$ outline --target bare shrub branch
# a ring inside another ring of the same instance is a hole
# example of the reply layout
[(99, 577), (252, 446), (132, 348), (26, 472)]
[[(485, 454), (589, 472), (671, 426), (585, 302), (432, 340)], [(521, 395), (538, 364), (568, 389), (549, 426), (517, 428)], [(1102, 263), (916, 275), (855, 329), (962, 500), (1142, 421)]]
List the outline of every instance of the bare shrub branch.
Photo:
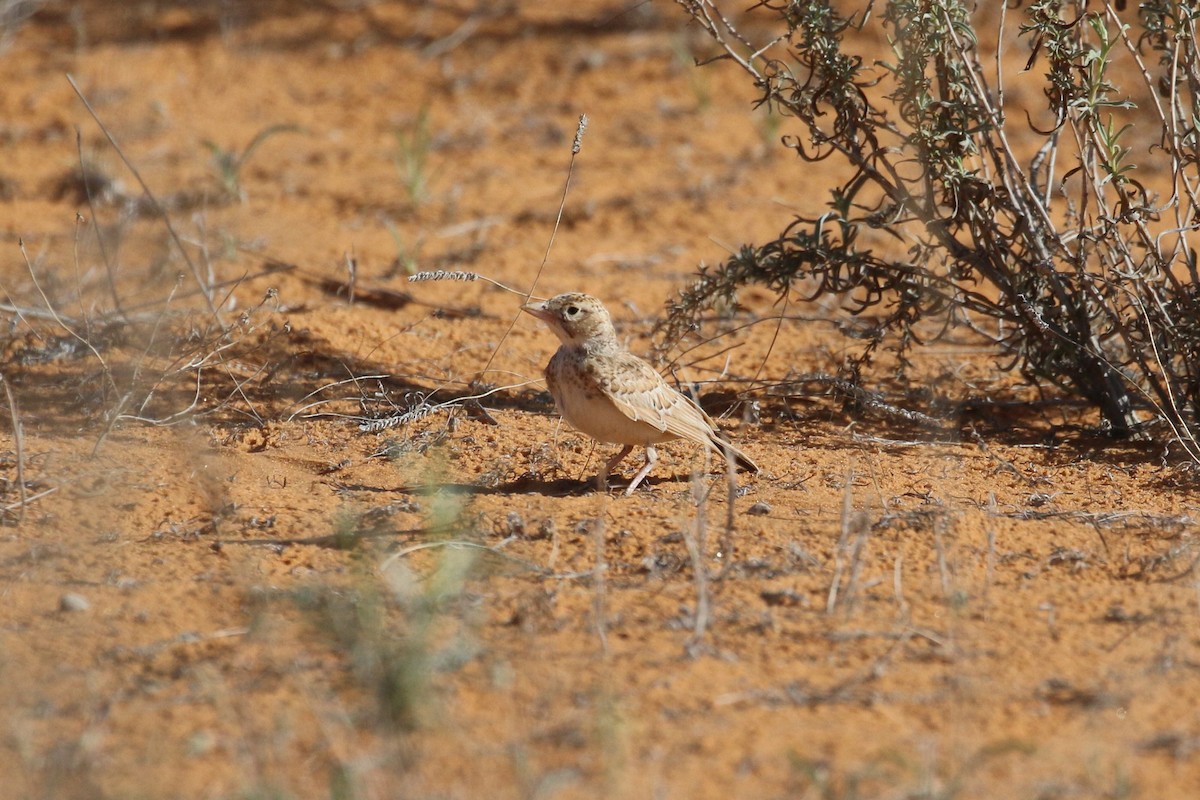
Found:
[[(852, 4), (815, 0), (759, 3), (750, 13), (776, 27), (758, 47), (742, 36), (715, 0), (676, 0), (717, 46), (716, 60), (732, 61), (750, 76), (764, 105), (796, 121), (801, 132), (782, 138), (803, 162), (827, 161), (840, 166), (846, 179), (832, 189), (826, 212), (794, 219), (774, 241), (743, 248), (715, 270), (702, 269), (699, 278), (673, 301), (660, 331), (665, 350), (697, 330), (706, 308), (735, 306), (738, 287), (754, 282), (808, 300), (834, 295), (852, 314), (876, 316), (864, 348), (848, 369), (854, 379), (884, 343), (898, 355), (902, 371), (911, 349), (964, 326), (999, 345), (1028, 379), (1085, 400), (1100, 412), (1105, 428), (1116, 437), (1142, 432), (1158, 421), (1198, 460), (1200, 403), (1200, 277), (1187, 235), (1200, 224), (1200, 133), (1200, 60), (1195, 35), (1200, 9), (1163, 0), (1141, 4), (1137, 32), (1122, 23), (1111, 6), (1048, 0), (1003, 5), (944, 0), (895, 0)], [(1006, 100), (1004, 62), (981, 52), (979, 32), (984, 24), (998, 25), (997, 43), (1014, 32), (1009, 16), (1019, 16), (1019, 34), (1031, 52), (1025, 68), (1041, 70), (1049, 123), (1037, 124)], [(885, 258), (863, 243), (872, 228), (909, 243), (904, 258)], [(1134, 115), (1135, 100), (1152, 108)], [(1136, 85), (1117, 87), (1117, 76)]]

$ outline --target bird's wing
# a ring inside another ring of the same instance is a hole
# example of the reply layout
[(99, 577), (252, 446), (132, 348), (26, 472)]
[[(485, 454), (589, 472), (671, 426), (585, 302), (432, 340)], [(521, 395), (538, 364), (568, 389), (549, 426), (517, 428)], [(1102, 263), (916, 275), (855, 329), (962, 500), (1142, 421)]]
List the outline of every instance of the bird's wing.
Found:
[(724, 456), (732, 456), (740, 466), (758, 472), (758, 466), (743, 452), (732, 444), (722, 435), (711, 417), (690, 398), (671, 387), (647, 362), (629, 353), (620, 353), (610, 357), (591, 362), (588, 371), (590, 380), (628, 418), (648, 424), (665, 433), (700, 444)]
[(596, 383), (603, 393), (630, 419), (647, 423), (664, 432), (702, 444), (707, 443), (713, 435), (713, 425), (707, 415), (688, 398), (673, 388), (645, 361), (631, 353), (619, 353), (600, 365), (595, 374)]

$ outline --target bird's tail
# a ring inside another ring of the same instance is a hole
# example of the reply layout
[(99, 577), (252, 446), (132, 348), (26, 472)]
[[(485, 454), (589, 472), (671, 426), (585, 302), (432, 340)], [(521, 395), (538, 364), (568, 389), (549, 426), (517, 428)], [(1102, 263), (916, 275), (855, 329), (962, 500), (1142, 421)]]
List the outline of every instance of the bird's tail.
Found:
[(738, 468), (756, 473), (759, 472), (759, 467), (751, 458), (735, 446), (725, 438), (714, 433), (711, 439), (711, 444), (714, 449), (724, 455), (728, 459), (732, 459)]

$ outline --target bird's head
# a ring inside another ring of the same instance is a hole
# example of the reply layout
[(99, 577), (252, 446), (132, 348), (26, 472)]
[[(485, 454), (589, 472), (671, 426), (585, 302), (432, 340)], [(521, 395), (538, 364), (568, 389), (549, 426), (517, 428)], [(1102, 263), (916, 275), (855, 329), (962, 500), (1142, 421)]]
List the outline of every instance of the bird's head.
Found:
[(564, 293), (543, 302), (528, 303), (522, 309), (545, 323), (560, 339), (564, 344), (571, 346), (582, 346), (588, 344), (604, 344), (615, 341), (615, 333), (609, 313), (602, 303), (594, 297), (580, 293)]

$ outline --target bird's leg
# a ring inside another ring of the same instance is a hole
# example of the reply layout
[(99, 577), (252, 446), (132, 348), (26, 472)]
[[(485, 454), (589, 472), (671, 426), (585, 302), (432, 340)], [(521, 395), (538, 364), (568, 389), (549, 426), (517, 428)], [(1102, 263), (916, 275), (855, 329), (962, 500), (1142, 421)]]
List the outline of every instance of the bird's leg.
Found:
[(597, 477), (597, 485), (600, 492), (607, 491), (607, 481), (608, 477), (616, 467), (633, 449), (632, 445), (626, 446), (608, 461), (603, 469)]
[(635, 489), (649, 473), (657, 461), (657, 456), (655, 448), (648, 444), (645, 448), (646, 454), (646, 460), (644, 466), (635, 476), (625, 492), (626, 496), (631, 495)]

